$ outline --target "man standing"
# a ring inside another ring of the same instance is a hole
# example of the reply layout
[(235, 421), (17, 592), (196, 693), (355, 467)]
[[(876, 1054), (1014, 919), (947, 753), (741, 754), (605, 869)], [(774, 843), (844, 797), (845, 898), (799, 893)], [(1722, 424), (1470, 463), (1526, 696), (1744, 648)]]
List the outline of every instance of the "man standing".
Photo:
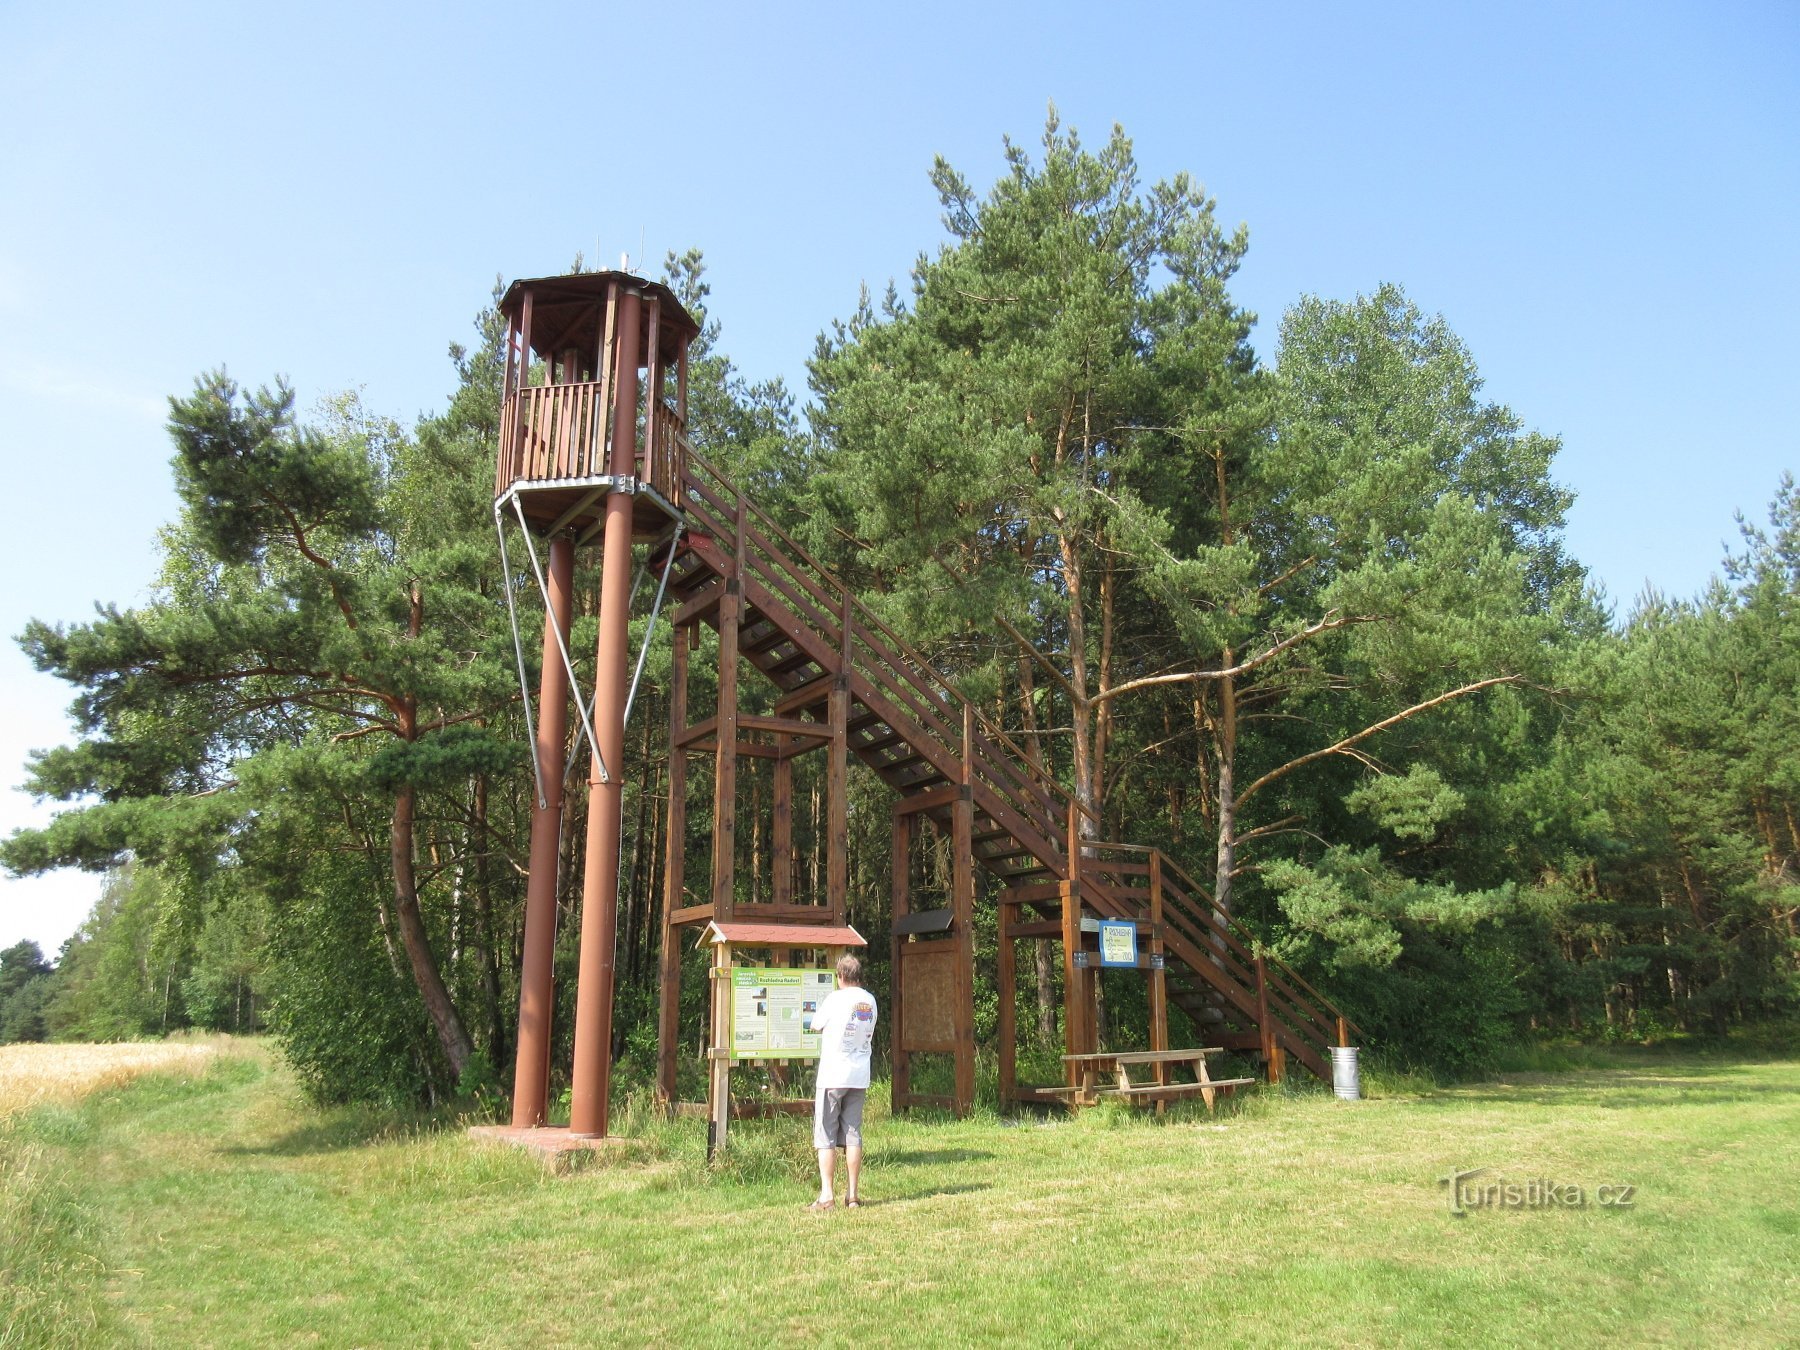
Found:
[(819, 1197), (807, 1208), (818, 1213), (832, 1208), (836, 1150), (842, 1146), (846, 1154), (847, 1182), (845, 1208), (860, 1207), (859, 1180), (862, 1157), (861, 1123), (870, 1074), (870, 1055), (877, 1016), (876, 1000), (861, 984), (861, 961), (847, 953), (836, 963), (836, 988), (818, 1005), (809, 1027), (822, 1036), (816, 1083), (814, 1135), (821, 1181)]

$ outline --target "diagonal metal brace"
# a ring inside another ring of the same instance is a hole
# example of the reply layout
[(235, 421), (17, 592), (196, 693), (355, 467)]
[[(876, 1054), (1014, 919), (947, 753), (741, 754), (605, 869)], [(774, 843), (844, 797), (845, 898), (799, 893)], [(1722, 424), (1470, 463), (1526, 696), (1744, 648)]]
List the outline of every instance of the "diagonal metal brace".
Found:
[[(549, 626), (555, 637), (558, 650), (566, 672), (582, 727), (590, 744), (596, 746), (595, 755), (601, 783), (610, 783), (612, 779), (609, 769), (597, 748), (589, 715), (589, 703), (579, 697), (579, 684), (565, 638), (559, 626), (552, 622)], [(534, 575), (548, 613), (550, 601), (547, 583), (540, 561), (531, 540), (530, 532), (517, 494), (511, 494), (511, 502), (523, 534)], [(522, 686), (525, 680), (523, 659), (515, 617), (513, 628)], [(540, 804), (544, 801), (540, 769), (538, 777)], [(530, 725), (529, 699), (526, 695), (528, 730)], [(498, 504), (496, 510), (497, 528), (501, 528)], [(502, 552), (504, 564), (504, 531), (501, 527)], [(509, 588), (508, 597), (510, 611), (513, 599)], [(535, 766), (536, 758), (534, 739), (533, 756)]]
[[(648, 650), (665, 596), (669, 571), (686, 528), (685, 523), (677, 522), (672, 526), (669, 536), (669, 548), (640, 648), (622, 719), (624, 724), (628, 725), (636, 694), (647, 659)], [(634, 579), (632, 593), (634, 599), (639, 585), (648, 569), (648, 559)], [(597, 706), (597, 691), (589, 710)], [(591, 736), (591, 726), (584, 717), (583, 726), (589, 729)], [(576, 742), (576, 751), (581, 745), (579, 731)]]

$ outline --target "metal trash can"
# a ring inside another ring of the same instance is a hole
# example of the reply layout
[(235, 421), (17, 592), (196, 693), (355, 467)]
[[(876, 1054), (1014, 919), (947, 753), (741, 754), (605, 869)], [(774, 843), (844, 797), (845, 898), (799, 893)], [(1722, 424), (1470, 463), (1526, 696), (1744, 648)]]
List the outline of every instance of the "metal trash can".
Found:
[(1333, 1089), (1338, 1098), (1346, 1100), (1359, 1100), (1361, 1096), (1358, 1058), (1359, 1048), (1352, 1046), (1348, 1047), (1334, 1046), (1331, 1050)]

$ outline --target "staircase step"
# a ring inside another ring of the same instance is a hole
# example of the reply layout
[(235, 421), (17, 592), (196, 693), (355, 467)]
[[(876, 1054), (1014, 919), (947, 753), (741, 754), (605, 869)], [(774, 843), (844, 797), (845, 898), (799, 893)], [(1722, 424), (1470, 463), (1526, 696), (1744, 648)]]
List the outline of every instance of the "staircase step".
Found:
[(765, 621), (766, 625), (761, 623), (757, 625), (762, 631), (740, 629), (740, 650), (744, 655), (754, 656), (767, 652), (779, 647), (790, 640), (781, 628)]
[(928, 772), (916, 774), (898, 773), (891, 776), (877, 768), (881, 777), (892, 786), (904, 793), (913, 792), (949, 782), (949, 778), (941, 772), (932, 767)]
[(801, 648), (793, 654), (762, 668), (771, 676), (786, 674), (809, 664), (815, 664), (813, 656)]
[(1022, 877), (1045, 874), (1051, 870), (1042, 863), (1034, 863), (1030, 865), (1014, 867), (1001, 867), (989, 866), (989, 870), (997, 876), (1010, 881)]

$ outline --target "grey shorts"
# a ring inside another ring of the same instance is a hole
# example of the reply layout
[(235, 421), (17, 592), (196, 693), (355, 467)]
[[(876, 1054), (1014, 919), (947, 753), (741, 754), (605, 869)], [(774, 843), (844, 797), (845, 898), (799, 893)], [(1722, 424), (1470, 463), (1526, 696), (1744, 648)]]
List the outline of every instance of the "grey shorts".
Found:
[(827, 1088), (818, 1091), (815, 1098), (814, 1137), (814, 1150), (840, 1147), (861, 1149), (862, 1144), (861, 1126), (867, 1088)]

